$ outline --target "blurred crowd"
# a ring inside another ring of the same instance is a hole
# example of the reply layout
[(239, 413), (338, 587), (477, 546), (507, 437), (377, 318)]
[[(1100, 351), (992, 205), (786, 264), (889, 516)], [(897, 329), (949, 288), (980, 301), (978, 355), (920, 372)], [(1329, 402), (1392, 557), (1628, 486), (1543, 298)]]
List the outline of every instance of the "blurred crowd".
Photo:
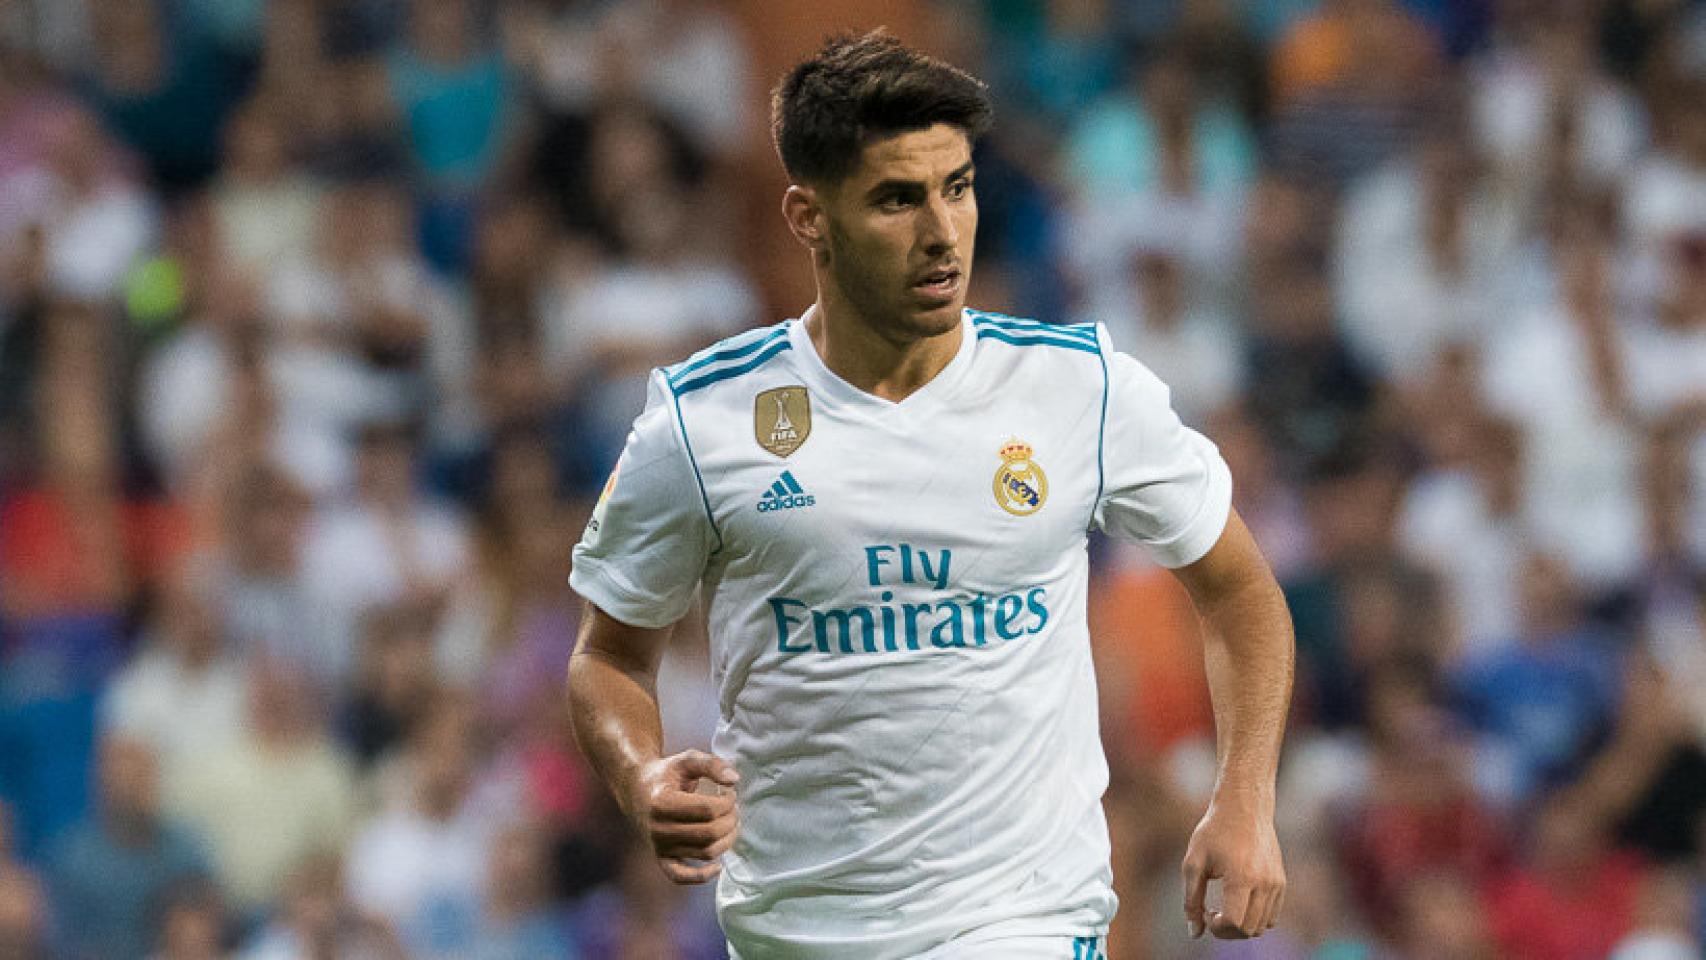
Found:
[[(765, 91), (793, 41), (875, 24), (857, 3), (714, 0), (23, 0), (0, 6), (0, 958), (711, 958), (725, 955), (706, 890), (670, 886), (629, 831), (571, 741), (562, 683), (580, 609), (565, 580), (572, 546), (644, 394), (644, 372), (731, 332), (800, 313), (804, 256), (777, 257), (779, 177), (765, 134)], [(1093, 599), (1120, 909), (1110, 956), (1449, 960), (1700, 957), (1706, 937), (1706, 4), (1694, 0), (916, 0), (896, 31), (990, 81), (999, 123), (977, 154), (981, 214), (973, 305), (1056, 321), (1096, 320), (1171, 385), (1177, 410), (1218, 442), (1235, 475), (1235, 499), (1286, 587), (1298, 629), (1300, 675), (1279, 800), (1291, 882), (1282, 928), (1250, 945), (1188, 943), (1177, 864), (1214, 778), (1212, 725), (1195, 618), (1172, 579), (1123, 544), (1095, 542)], [(680, 629), (659, 680), (669, 748), (705, 746), (718, 713), (700, 628)]]

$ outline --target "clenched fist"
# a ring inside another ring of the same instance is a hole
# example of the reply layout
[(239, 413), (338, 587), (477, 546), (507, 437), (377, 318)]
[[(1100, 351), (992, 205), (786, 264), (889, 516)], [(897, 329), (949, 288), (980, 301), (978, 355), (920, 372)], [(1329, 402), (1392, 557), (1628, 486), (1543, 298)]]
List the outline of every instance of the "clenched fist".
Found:
[[(1280, 849), (1270, 814), (1213, 803), (1190, 839), (1182, 868), (1185, 890), (1185, 910), (1193, 938), (1206, 930), (1219, 939), (1255, 938), (1276, 924), (1283, 902), (1286, 880)], [(1206, 904), (1209, 881), (1220, 881), (1221, 906), (1210, 910)]]
[[(726, 760), (698, 750), (691, 750), (646, 763), (636, 780), (628, 811), (650, 844), (666, 877), (679, 884), (700, 884), (714, 878), (722, 869), (717, 859), (733, 845), (739, 823), (733, 788), (740, 776)], [(701, 781), (709, 781), (709, 792), (701, 792)]]

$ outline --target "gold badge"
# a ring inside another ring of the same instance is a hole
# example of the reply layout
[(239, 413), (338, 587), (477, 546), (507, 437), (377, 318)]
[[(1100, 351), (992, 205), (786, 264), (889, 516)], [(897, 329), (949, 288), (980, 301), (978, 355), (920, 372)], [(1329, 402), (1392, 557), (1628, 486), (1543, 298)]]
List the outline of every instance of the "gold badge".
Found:
[(802, 386), (795, 385), (767, 390), (755, 396), (754, 423), (755, 438), (761, 447), (780, 457), (787, 457), (804, 444), (811, 431), (811, 411), (808, 391)]
[(1002, 461), (995, 474), (993, 484), (994, 497), (998, 505), (1011, 514), (1018, 516), (1027, 516), (1040, 510), (1046, 500), (1048, 491), (1047, 479), (1042, 469), (1032, 459), (1034, 450), (1021, 440), (1012, 439), (998, 450)]

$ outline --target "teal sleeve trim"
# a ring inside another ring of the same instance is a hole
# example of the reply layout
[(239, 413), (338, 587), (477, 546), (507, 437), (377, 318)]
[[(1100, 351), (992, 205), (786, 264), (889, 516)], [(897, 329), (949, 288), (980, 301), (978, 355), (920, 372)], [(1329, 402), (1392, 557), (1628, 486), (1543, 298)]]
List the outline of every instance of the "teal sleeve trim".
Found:
[(678, 427), (685, 451), (693, 471), (707, 518), (716, 540), (716, 551), (720, 552), (723, 547), (723, 541), (708, 498), (708, 494), (689, 439), (680, 405), (680, 392), (671, 387), (671, 390)]

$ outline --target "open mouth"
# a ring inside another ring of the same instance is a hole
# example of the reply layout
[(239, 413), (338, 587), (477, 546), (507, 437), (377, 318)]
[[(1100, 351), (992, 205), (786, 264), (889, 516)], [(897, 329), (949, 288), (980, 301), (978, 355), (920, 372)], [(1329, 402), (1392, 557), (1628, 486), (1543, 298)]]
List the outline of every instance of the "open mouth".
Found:
[(948, 267), (926, 273), (913, 284), (913, 289), (929, 299), (945, 301), (951, 300), (959, 290), (962, 274), (958, 268)]

